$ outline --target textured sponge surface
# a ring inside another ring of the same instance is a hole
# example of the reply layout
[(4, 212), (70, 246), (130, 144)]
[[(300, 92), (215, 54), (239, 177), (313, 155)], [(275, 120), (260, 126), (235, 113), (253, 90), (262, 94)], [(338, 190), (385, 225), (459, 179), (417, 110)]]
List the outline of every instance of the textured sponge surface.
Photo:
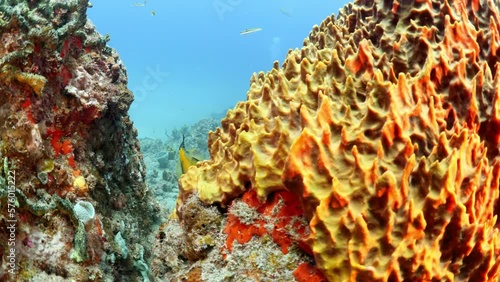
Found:
[(500, 167), (499, 156), (500, 126), (500, 93), (498, 67), (500, 39), (498, 1), (431, 1), (376, 1), (360, 0), (346, 6), (336, 18), (332, 16), (313, 28), (302, 49), (290, 51), (281, 67), (277, 63), (269, 73), (254, 74), (246, 101), (238, 104), (222, 121), (222, 126), (208, 136), (211, 160), (200, 163), (180, 179), (181, 200), (196, 192), (204, 202), (226, 204), (249, 189), (254, 189), (261, 200), (276, 191), (285, 189), (295, 194), (300, 200), (311, 230), (308, 241), (318, 267), (330, 281), (493, 281), (499, 278), (500, 239), (497, 227)]
[(85, 201), (80, 201), (75, 204), (74, 209), (75, 216), (76, 216), (78, 220), (85, 224), (86, 224), (95, 218), (95, 210), (91, 202)]

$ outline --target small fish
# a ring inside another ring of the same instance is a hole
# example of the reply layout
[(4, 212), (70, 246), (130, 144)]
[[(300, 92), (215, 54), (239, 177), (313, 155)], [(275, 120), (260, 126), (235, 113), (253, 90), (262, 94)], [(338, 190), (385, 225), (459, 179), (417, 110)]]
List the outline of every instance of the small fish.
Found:
[(186, 173), (189, 168), (190, 167), (194, 165), (202, 159), (194, 156), (192, 150), (191, 152), (187, 152), (185, 147), (184, 136), (183, 134), (182, 144), (179, 147), (179, 161), (177, 167), (177, 173), (179, 176), (185, 173)]
[(292, 13), (288, 10), (285, 8), (280, 8), (280, 12), (284, 15), (290, 17), (292, 17)]
[(138, 7), (142, 7), (146, 5), (146, 0), (142, 3), (140, 2), (136, 2), (132, 3), (132, 6)]
[(155, 10), (151, 10), (150, 14), (153, 16), (157, 15), (156, 14)]
[(257, 32), (262, 30), (262, 28), (248, 28), (250, 29), (246, 29), (240, 32), (240, 35), (246, 35), (252, 33)]
[(93, 6), (94, 5), (90, 2), (88, 2), (88, 6), (87, 4), (88, 8), (92, 8)]

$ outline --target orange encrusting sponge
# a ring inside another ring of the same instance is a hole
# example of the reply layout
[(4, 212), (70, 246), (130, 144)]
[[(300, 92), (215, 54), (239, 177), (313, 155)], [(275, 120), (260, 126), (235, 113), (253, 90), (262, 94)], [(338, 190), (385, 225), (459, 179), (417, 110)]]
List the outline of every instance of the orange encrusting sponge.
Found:
[(298, 266), (296, 270), (292, 271), (295, 278), (298, 282), (325, 282), (327, 281), (323, 274), (315, 267), (308, 263), (304, 262)]
[[(303, 241), (308, 237), (308, 230), (304, 222), (299, 220), (303, 213), (300, 202), (295, 195), (287, 191), (280, 191), (270, 195), (268, 201), (260, 203), (255, 190), (251, 189), (244, 193), (242, 200), (246, 204), (257, 211), (261, 216), (250, 225), (242, 223), (236, 214), (229, 213), (224, 231), (228, 236), (226, 242), (226, 246), (230, 252), (235, 239), (239, 244), (244, 244), (250, 241), (253, 236), (261, 236), (268, 234), (272, 237), (273, 241), (281, 247), (283, 254), (287, 254), (290, 246), (295, 242), (301, 248), (310, 253), (308, 246)], [(273, 228), (269, 230), (270, 223)], [(291, 233), (295, 234), (293, 237)]]

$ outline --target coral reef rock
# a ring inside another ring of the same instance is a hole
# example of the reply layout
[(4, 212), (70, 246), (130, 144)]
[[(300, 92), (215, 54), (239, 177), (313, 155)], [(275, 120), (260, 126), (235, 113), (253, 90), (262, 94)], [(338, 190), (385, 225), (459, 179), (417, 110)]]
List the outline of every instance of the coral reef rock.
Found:
[[(34, 281), (44, 279), (80, 281), (125, 281), (147, 280), (154, 226), (159, 209), (145, 184), (145, 169), (135, 129), (127, 113), (134, 96), (127, 88), (126, 71), (117, 53), (105, 44), (109, 39), (98, 34), (86, 16), (87, 0), (51, 1), (6, 0), (0, 2), (0, 25), (2, 29), (0, 51), (0, 152), (2, 163), (0, 186), (0, 219), (2, 226), (12, 223), (7, 220), (17, 220), (14, 224), (15, 230), (2, 228), (0, 232), (0, 281)], [(7, 258), (13, 252), (15, 259)]]
[[(345, 6), (336, 18), (332, 15), (313, 28), (300, 50), (290, 50), (282, 66), (276, 62), (270, 72), (254, 74), (246, 101), (238, 103), (222, 121), (221, 127), (208, 135), (211, 159), (199, 163), (180, 178), (180, 202), (177, 209), (181, 221), (193, 194), (206, 204), (216, 204), (223, 208), (233, 206), (239, 198), (253, 190), (260, 202), (270, 202), (276, 193), (287, 190), (299, 201), (302, 212), (294, 215), (308, 222), (308, 238), (290, 236), (304, 253), (308, 253), (315, 259), (311, 265), (300, 265), (296, 279), (307, 282), (306, 272), (322, 274), (327, 281), (498, 281), (500, 268), (500, 239), (497, 224), (499, 209), (500, 75), (499, 71), (500, 37), (499, 1), (485, 0), (370, 1), (360, 0)], [(249, 223), (233, 223), (231, 207), (223, 227), (233, 239), (248, 233)], [(252, 240), (240, 240), (251, 251)], [(230, 257), (230, 249), (222, 248), (225, 257)], [(262, 232), (254, 231), (254, 240)]]

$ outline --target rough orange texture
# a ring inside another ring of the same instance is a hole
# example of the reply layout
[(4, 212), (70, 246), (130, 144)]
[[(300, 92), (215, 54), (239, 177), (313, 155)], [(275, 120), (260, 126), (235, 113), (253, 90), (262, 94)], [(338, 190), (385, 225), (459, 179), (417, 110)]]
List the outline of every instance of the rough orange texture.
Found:
[(310, 221), (311, 234), (308, 242), (313, 251), (316, 264), (329, 281), (498, 281), (500, 241), (497, 226), (499, 186), (500, 98), (499, 56), (500, 36), (497, 2), (456, 0), (386, 1), (360, 0), (345, 7), (337, 18), (329, 17), (319, 26), (314, 27), (301, 50), (290, 51), (281, 68), (276, 63), (270, 72), (253, 75), (246, 102), (239, 103), (222, 122), (222, 127), (209, 135), (210, 160), (200, 163), (180, 179), (182, 201), (195, 191), (204, 202), (226, 205), (252, 186), (262, 200), (272, 192), (287, 189), (300, 198), (306, 218)]
[(322, 282), (326, 281), (322, 273), (317, 270), (318, 269), (308, 263), (304, 262), (305, 263), (301, 263), (293, 273), (294, 274), (294, 278), (299, 282)]
[(244, 222), (239, 218), (248, 216), (242, 215), (232, 206), (226, 220), (226, 224), (224, 228), (224, 232), (227, 236), (225, 247), (230, 251), (235, 240), (240, 244), (244, 244), (249, 242), (253, 236), (261, 236), (268, 234), (272, 237), (273, 241), (281, 247), (283, 254), (287, 254), (290, 247), (295, 243), (300, 247), (303, 247), (303, 241), (307, 236), (309, 232), (301, 218), (303, 213), (301, 205), (296, 196), (287, 191), (280, 191), (273, 194), (267, 202), (259, 202), (254, 189), (244, 192), (242, 199), (250, 208), (255, 210), (257, 218)]
[[(317, 95), (319, 108), (301, 110), (301, 122), (304, 129), (292, 145), (282, 177), (286, 187), (301, 197), (311, 228), (310, 243), (318, 266), (330, 281), (374, 281), (433, 280), (492, 281), (498, 279), (498, 256), (500, 249), (495, 208), (498, 200), (499, 173), (498, 152), (498, 103), (499, 93), (497, 73), (498, 10), (491, 4), (461, 1), (439, 3), (428, 1), (410, 6), (394, 6), (379, 16), (368, 11), (383, 11), (383, 4), (375, 4), (372, 8), (352, 6), (335, 22), (327, 21), (313, 31), (306, 43), (310, 50), (320, 49), (323, 42), (334, 42), (340, 31), (334, 23), (357, 23), (358, 34), (348, 41), (357, 48), (334, 51), (328, 62), (344, 62), (344, 77), (329, 63), (318, 62), (316, 68), (326, 69), (323, 79), (333, 84)], [(390, 23), (395, 21), (401, 26), (378, 36), (377, 31), (390, 30)], [(363, 36), (370, 26), (374, 32)], [(486, 20), (473, 15), (489, 15)], [(411, 23), (404, 30), (404, 23)]]

